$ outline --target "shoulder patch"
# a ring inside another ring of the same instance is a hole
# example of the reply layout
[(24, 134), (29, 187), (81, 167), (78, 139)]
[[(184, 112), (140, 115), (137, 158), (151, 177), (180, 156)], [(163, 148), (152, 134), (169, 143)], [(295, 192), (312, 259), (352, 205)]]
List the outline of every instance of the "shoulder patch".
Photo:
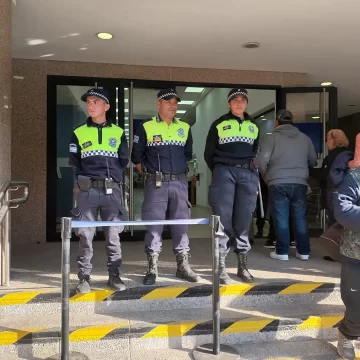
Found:
[(227, 130), (231, 129), (231, 125), (226, 125), (228, 126), (224, 126), (223, 129), (223, 130)]
[(72, 143), (69, 145), (69, 152), (72, 153), (77, 153), (78, 149), (76, 144)]

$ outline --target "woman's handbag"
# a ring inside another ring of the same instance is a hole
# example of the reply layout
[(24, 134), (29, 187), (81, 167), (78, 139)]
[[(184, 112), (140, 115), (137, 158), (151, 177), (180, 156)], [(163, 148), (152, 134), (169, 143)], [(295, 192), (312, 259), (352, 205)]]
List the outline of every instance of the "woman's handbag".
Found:
[(334, 260), (340, 262), (341, 257), (340, 254), (340, 244), (344, 231), (344, 227), (337, 222), (329, 227), (320, 237), (319, 242), (321, 249), (324, 253), (324, 254), (329, 256)]

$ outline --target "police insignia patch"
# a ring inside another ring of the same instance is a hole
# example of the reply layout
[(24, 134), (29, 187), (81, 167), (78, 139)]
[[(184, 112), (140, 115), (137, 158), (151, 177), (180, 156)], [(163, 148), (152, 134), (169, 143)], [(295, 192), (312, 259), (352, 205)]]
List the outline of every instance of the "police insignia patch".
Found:
[(177, 130), (179, 136), (182, 138), (185, 136), (184, 132), (185, 131), (181, 128)]
[(133, 139), (134, 143), (138, 143), (139, 141), (139, 136), (135, 135), (134, 136), (134, 141)]
[(223, 129), (223, 130), (227, 130), (231, 129), (231, 125), (226, 125), (228, 126), (224, 126)]
[(255, 131), (253, 126), (249, 126), (249, 130), (251, 133), (255, 133), (253, 132)]
[(157, 143), (162, 142), (162, 136), (160, 135), (154, 135), (153, 138), (153, 142)]
[(115, 138), (109, 138), (109, 146), (113, 147), (114, 148), (115, 148), (117, 143), (117, 139)]

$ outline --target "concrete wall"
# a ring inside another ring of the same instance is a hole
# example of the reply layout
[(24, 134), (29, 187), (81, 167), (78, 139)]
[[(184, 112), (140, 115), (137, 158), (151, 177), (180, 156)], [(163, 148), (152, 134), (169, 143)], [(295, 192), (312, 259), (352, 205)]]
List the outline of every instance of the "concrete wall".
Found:
[(0, 128), (1, 126), (0, 135), (0, 186), (6, 181), (11, 180), (11, 88), (12, 78), (11, 45), (11, 0), (2, 0), (0, 3)]
[(88, 63), (13, 59), (13, 75), (25, 76), (24, 80), (13, 82), (12, 95), (13, 99), (12, 144), (12, 178), (29, 180), (31, 188), (30, 198), (27, 204), (14, 212), (12, 233), (14, 242), (26, 242), (45, 241), (46, 219), (46, 170), (47, 122), (54, 121), (47, 118), (47, 75), (58, 75), (119, 78), (159, 80), (180, 81), (185, 82), (257, 84), (261, 85), (306, 86), (306, 74), (296, 73), (227, 70), (215, 69), (197, 69), (124, 65)]

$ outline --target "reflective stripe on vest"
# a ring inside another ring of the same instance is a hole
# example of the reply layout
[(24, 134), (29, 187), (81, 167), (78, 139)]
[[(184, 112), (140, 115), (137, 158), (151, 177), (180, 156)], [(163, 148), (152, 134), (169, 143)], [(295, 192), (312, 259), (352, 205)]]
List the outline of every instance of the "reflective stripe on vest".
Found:
[(170, 125), (163, 121), (158, 122), (156, 116), (151, 119), (153, 120), (148, 121), (143, 124), (146, 133), (147, 141), (147, 146), (151, 147), (156, 146), (168, 146), (166, 145), (180, 146), (184, 147), (186, 143), (188, 136), (190, 125), (176, 118)]
[(218, 130), (219, 144), (223, 144), (237, 142), (242, 142), (250, 144), (254, 143), (258, 136), (258, 128), (252, 121), (246, 120), (240, 125), (238, 121), (234, 119), (235, 120), (225, 120), (216, 126), (217, 130)]
[(85, 158), (93, 156), (98, 156), (118, 158), (118, 150), (121, 142), (121, 138), (124, 132), (121, 128), (113, 124), (110, 126), (105, 126), (101, 128), (102, 134), (102, 142), (100, 145), (98, 140), (99, 132), (98, 128), (94, 126), (88, 126), (86, 123), (78, 128), (74, 131), (78, 139), (80, 145), (81, 151), (81, 158)]

